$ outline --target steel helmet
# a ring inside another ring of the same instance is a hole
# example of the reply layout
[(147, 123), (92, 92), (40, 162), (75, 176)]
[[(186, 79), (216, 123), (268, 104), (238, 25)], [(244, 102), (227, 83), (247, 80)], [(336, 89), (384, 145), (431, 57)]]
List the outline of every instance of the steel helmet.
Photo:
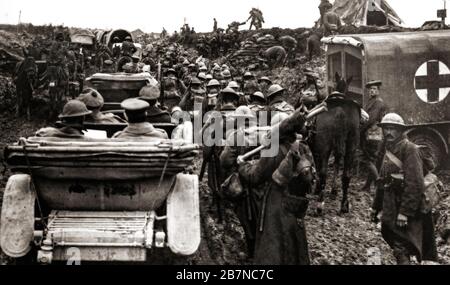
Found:
[(101, 108), (104, 104), (104, 100), (100, 93), (96, 90), (92, 88), (85, 88), (82, 92), (78, 97), (77, 99), (82, 102), (89, 108)]
[(268, 93), (267, 97), (269, 97), (273, 96), (273, 95), (285, 90), (286, 89), (282, 88), (279, 84), (274, 84), (270, 86), (268, 90)]
[(211, 74), (207, 74), (206, 76), (206, 80), (212, 80), (213, 78), (213, 76)]
[(220, 85), (219, 81), (215, 79), (212, 79), (208, 82), (207, 87), (209, 87), (220, 86)]
[(265, 97), (263, 93), (259, 91), (257, 91), (250, 96), (254, 96), (262, 99), (265, 100)]
[(206, 80), (207, 78), (206, 79), (206, 74), (204, 72), (200, 72), (197, 76), (200, 80)]
[(382, 127), (386, 125), (393, 125), (402, 127), (406, 127), (406, 126), (402, 117), (395, 113), (389, 113), (385, 115), (382, 120), (378, 125)]
[(176, 69), (170, 68), (168, 70), (167, 68), (166, 75), (167, 76), (170, 74), (174, 74), (176, 77), (177, 73), (175, 70)]
[(227, 69), (222, 72), (222, 76), (225, 78), (231, 78), (231, 72)]
[(246, 73), (242, 76), (245, 78), (254, 78), (255, 76), (250, 72), (244, 72)]
[(207, 67), (205, 65), (201, 65), (199, 68), (200, 71), (207, 71)]
[(264, 76), (265, 77), (261, 77), (258, 81), (258, 83), (262, 83), (260, 82), (265, 81), (269, 83), (270, 84), (272, 84), (272, 82), (268, 77)]
[(154, 100), (160, 97), (160, 89), (156, 86), (145, 86), (141, 88), (139, 92), (139, 97), (140, 99), (149, 100)]
[(183, 65), (189, 65), (190, 63), (186, 58), (183, 62)]
[(273, 116), (271, 120), (271, 126), (272, 126), (276, 125), (280, 123), (289, 117), (289, 115), (283, 112), (279, 112)]
[(220, 67), (224, 70), (228, 70), (230, 68), (225, 64), (224, 64)]
[(63, 119), (64, 118), (75, 117), (79, 117), (91, 114), (92, 112), (88, 110), (85, 104), (79, 100), (70, 100), (70, 101), (66, 103), (63, 109), (63, 111), (59, 116), (59, 118)]
[(201, 85), (202, 83), (199, 78), (195, 77), (194, 77), (191, 79), (191, 83), (189, 84), (194, 85)]
[(255, 116), (254, 114), (248, 106), (241, 106), (237, 108), (234, 113), (230, 115), (230, 117), (237, 118), (255, 118)]
[(239, 94), (234, 90), (231, 88), (227, 87), (225, 88), (220, 92), (224, 95), (227, 94), (231, 94), (235, 96), (238, 100), (240, 98)]
[(240, 87), (238, 83), (235, 81), (231, 81), (229, 82), (227, 87), (232, 88), (238, 88)]

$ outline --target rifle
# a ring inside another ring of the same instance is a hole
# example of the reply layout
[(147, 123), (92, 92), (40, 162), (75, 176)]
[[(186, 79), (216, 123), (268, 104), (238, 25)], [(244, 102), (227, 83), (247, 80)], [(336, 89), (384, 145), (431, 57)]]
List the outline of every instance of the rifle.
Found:
[[(296, 118), (299, 114), (300, 110), (298, 110), (293, 114), (291, 115), (282, 122), (276, 125), (271, 127), (269, 134), (271, 133), (278, 132), (281, 137), (281, 132), (285, 132), (284, 133), (292, 131), (291, 129), (286, 127), (286, 125), (281, 126), (282, 124)], [(262, 145), (250, 151), (243, 155), (237, 157), (237, 164), (242, 164), (249, 158), (262, 151), (270, 146), (270, 144), (262, 144)], [(306, 121), (318, 115), (319, 114), (328, 110), (326, 102), (324, 102), (318, 105), (306, 114), (304, 115), (300, 114)]]

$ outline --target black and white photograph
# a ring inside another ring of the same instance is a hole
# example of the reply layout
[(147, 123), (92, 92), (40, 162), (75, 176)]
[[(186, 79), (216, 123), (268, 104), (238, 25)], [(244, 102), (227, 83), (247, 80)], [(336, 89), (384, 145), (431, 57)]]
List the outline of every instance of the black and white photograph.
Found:
[[(446, 0), (276, 0), (108, 1), (0, 0), (0, 264), (3, 268), (24, 265), (118, 265), (171, 266), (179, 269), (168, 280), (197, 280), (204, 283), (215, 279), (274, 280), (280, 275), (271, 265), (450, 265), (450, 61), (450, 23)], [(208, 273), (209, 265), (224, 269)], [(193, 271), (201, 264), (207, 269)]]

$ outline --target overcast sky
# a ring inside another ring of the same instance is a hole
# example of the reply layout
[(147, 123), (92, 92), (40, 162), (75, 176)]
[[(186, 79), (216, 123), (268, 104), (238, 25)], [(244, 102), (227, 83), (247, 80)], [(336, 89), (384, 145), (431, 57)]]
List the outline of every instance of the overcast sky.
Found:
[[(301, 27), (311, 27), (319, 17), (318, 6), (320, 0), (166, 0), (151, 0), (75, 0), (71, 1), (63, 0), (0, 0), (0, 23), (17, 24), (19, 19), (19, 11), (21, 11), (21, 22), (31, 23), (37, 25), (47, 24), (72, 26), (76, 27), (109, 29), (114, 28), (123, 28), (131, 30), (139, 28), (146, 32), (160, 32), (163, 27), (171, 33), (183, 26), (184, 19), (199, 32), (211, 31), (213, 26), (213, 16), (217, 19), (219, 27), (225, 27), (233, 21), (247, 21), (251, 8), (256, 7), (262, 10), (265, 20), (264, 27), (296, 28)], [(405, 22), (407, 27), (417, 27), (422, 25), (426, 20), (436, 20), (436, 10), (443, 7), (444, 0), (387, 0)], [(249, 23), (244, 27), (248, 28)]]

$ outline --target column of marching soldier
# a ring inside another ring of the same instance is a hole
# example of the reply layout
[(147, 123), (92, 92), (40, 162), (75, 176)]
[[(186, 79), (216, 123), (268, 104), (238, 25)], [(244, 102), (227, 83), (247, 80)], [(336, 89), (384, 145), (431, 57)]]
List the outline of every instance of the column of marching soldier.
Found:
[[(169, 137), (165, 131), (154, 127), (153, 123), (180, 123), (181, 111), (194, 111), (194, 103), (201, 103), (203, 113), (217, 110), (225, 121), (234, 120), (233, 129), (224, 131), (224, 145), (204, 146), (204, 162), (208, 162), (208, 184), (212, 191), (234, 208), (244, 230), (249, 256), (255, 264), (310, 264), (304, 220), (308, 204), (306, 195), (311, 188), (314, 174), (300, 167), (306, 160), (313, 164), (313, 156), (305, 141), (308, 131), (300, 111), (306, 106), (310, 107), (325, 99), (317, 87), (318, 75), (308, 69), (303, 70), (306, 80), (301, 94), (294, 107), (286, 101), (286, 90), (265, 76), (257, 79), (254, 74), (246, 71), (241, 80), (235, 81), (229, 66), (215, 64), (208, 68), (205, 63), (193, 64), (183, 61), (187, 68), (182, 81), (174, 69), (167, 68), (159, 86), (144, 86), (139, 93), (139, 97), (125, 100), (121, 103), (128, 127), (115, 134), (113, 138), (127, 138), (146, 137), (150, 139), (165, 139)], [(367, 84), (370, 98), (365, 108), (370, 117), (361, 127), (362, 140), (361, 147), (369, 174), (363, 190), (368, 192), (373, 183), (377, 186), (371, 216), (372, 221), (377, 222), (381, 218), (382, 236), (392, 249), (398, 264), (410, 264), (410, 256), (414, 256), (419, 260), (437, 261), (437, 255), (434, 235), (432, 215), (422, 211), (420, 204), (424, 189), (423, 176), (433, 168), (433, 163), (422, 158), (419, 147), (407, 140), (404, 131), (406, 126), (402, 118), (394, 113), (385, 114), (387, 109), (379, 94), (383, 82), (373, 81)], [(101, 94), (92, 88), (85, 88), (77, 98), (68, 102), (59, 117), (63, 123), (61, 128), (41, 128), (36, 135), (72, 138), (83, 138), (83, 122), (108, 123), (125, 123), (122, 118), (100, 111), (104, 103)], [(251, 131), (280, 124), (278, 151), (274, 157), (256, 157), (248, 163), (237, 158), (256, 147), (249, 144)], [(393, 179), (398, 172), (403, 174), (402, 181)], [(160, 93), (165, 97), (165, 106), (161, 106)], [(260, 116), (267, 116), (266, 120), (261, 120)], [(266, 121), (263, 127), (257, 123)], [(236, 124), (241, 119), (245, 124)], [(160, 92), (161, 84), (165, 90)]]

